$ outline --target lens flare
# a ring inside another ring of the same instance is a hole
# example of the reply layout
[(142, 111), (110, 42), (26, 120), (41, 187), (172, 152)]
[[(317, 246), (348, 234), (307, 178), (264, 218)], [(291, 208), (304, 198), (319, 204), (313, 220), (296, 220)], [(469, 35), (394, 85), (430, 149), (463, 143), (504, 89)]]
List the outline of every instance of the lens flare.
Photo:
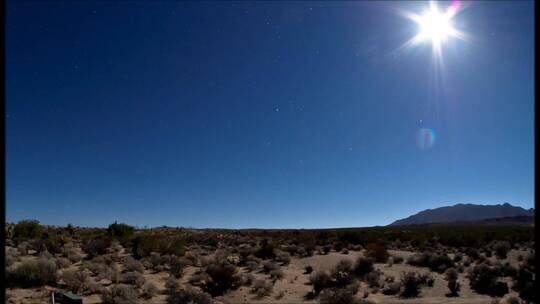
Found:
[(435, 130), (434, 130), (430, 128), (421, 128), (417, 133), (417, 141), (418, 147), (422, 150), (427, 150), (432, 148), (435, 142), (436, 137)]

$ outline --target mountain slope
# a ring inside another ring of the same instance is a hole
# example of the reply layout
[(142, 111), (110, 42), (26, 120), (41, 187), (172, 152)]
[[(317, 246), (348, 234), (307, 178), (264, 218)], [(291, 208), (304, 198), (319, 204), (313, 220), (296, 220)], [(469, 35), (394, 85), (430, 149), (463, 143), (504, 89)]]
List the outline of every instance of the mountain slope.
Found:
[(449, 206), (432, 209), (428, 209), (406, 218), (398, 220), (390, 224), (390, 226), (409, 225), (435, 223), (468, 222), (507, 217), (522, 216), (534, 216), (534, 209), (530, 209), (528, 210), (505, 203), (506, 204), (490, 205), (462, 204), (457, 204), (453, 206)]

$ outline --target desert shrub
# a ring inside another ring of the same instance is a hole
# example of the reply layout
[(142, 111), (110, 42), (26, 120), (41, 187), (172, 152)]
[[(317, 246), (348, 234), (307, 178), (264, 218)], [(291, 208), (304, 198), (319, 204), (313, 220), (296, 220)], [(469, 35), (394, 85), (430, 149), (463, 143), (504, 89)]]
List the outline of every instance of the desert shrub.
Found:
[(57, 269), (63, 269), (68, 267), (71, 266), (71, 261), (70, 263), (69, 259), (62, 257), (60, 257), (55, 259), (55, 262), (57, 266)]
[(249, 286), (252, 284), (255, 279), (254, 275), (250, 273), (244, 273), (240, 275), (240, 284), (243, 286)]
[(21, 220), (14, 226), (13, 233), (13, 238), (17, 240), (33, 239), (38, 237), (42, 234), (43, 229), (38, 220)]
[(453, 268), (449, 268), (444, 272), (445, 280), (447, 280), (448, 284), (449, 293), (446, 295), (451, 297), (455, 297), (459, 296), (460, 286), (458, 279), (459, 273)]
[(184, 269), (190, 264), (189, 260), (182, 258), (172, 257), (170, 263), (169, 262), (170, 269), (170, 273), (174, 276), (178, 278), (180, 278), (183, 274)]
[(522, 266), (516, 272), (514, 279), (514, 283), (512, 287), (515, 291), (519, 292), (519, 296), (524, 300), (530, 302), (534, 302), (535, 300), (534, 276), (534, 272), (527, 268)]
[(329, 274), (327, 272), (323, 271), (316, 271), (310, 275), (309, 281), (312, 286), (313, 286), (313, 291), (315, 295), (317, 295), (325, 288), (329, 287), (331, 284), (331, 278)]
[(322, 254), (326, 255), (327, 254), (330, 252), (332, 247), (328, 245), (324, 246), (322, 248)]
[(122, 275), (121, 280), (122, 283), (136, 286), (138, 288), (142, 287), (145, 282), (146, 281), (144, 277), (140, 272), (134, 271), (129, 271), (131, 272), (127, 272)]
[(369, 287), (379, 287), (380, 285), (380, 273), (377, 271), (372, 271), (365, 276), (366, 282), (367, 282)]
[(506, 304), (521, 304), (521, 302), (519, 298), (514, 296), (509, 296), (511, 297), (506, 298), (503, 303)]
[(401, 286), (400, 282), (391, 282), (387, 284), (386, 284), (382, 290), (382, 293), (385, 295), (397, 295), (400, 291)]
[(343, 287), (351, 283), (353, 277), (352, 276), (353, 269), (351, 260), (342, 259), (344, 260), (340, 260), (334, 268), (331, 273), (331, 277), (335, 282), (337, 286)]
[(247, 262), (246, 263), (246, 267), (250, 272), (255, 271), (259, 268), (259, 263), (258, 263), (254, 261), (249, 261)]
[(271, 259), (275, 257), (274, 248), (274, 246), (267, 241), (269, 240), (264, 239), (261, 243), (261, 244), (256, 250), (254, 254), (257, 257), (261, 259)]
[(506, 258), (507, 257), (507, 253), (510, 251), (511, 247), (509, 242), (505, 241), (499, 241), (501, 242), (497, 242), (494, 246), (494, 249), (497, 256), (498, 257), (502, 259)]
[(80, 293), (86, 288), (86, 284), (89, 277), (87, 273), (83, 271), (73, 270), (65, 270), (62, 274), (62, 278), (64, 282), (69, 290), (75, 293)]
[(226, 264), (212, 264), (207, 266), (205, 271), (209, 277), (209, 281), (204, 284), (203, 287), (204, 290), (209, 293), (213, 296), (220, 296), (224, 294), (228, 290), (237, 288), (240, 284), (240, 280), (237, 274), (237, 269), (234, 265)]
[(112, 237), (117, 239), (126, 240), (134, 233), (135, 229), (135, 228), (129, 225), (123, 223), (119, 223), (115, 222), (115, 223), (109, 225), (107, 229), (107, 234)]
[(141, 272), (141, 274), (144, 270), (144, 267), (142, 263), (141, 262), (136, 260), (132, 257), (130, 256), (126, 256), (122, 262), (126, 271), (134, 272), (132, 271)]
[(329, 288), (321, 292), (320, 299), (320, 304), (354, 304), (359, 302), (355, 301), (354, 295), (351, 291), (347, 289), (335, 288)]
[(145, 234), (146, 235), (139, 235), (133, 238), (131, 242), (132, 246), (131, 248), (133, 257), (137, 259), (150, 256), (153, 253), (158, 253), (162, 255), (169, 255), (184, 256), (186, 249), (186, 243), (185, 239), (179, 236), (173, 237)]
[(180, 284), (178, 280), (173, 276), (169, 276), (166, 281), (165, 284), (166, 293), (176, 290), (180, 287)]
[(111, 243), (111, 239), (107, 237), (98, 237), (96, 238), (92, 238), (85, 241), (82, 246), (82, 250), (86, 253), (87, 253), (89, 258), (92, 258), (97, 256), (106, 254), (107, 253), (107, 249), (110, 245)]
[(167, 303), (170, 304), (212, 304), (212, 297), (207, 293), (201, 292), (193, 288), (187, 288), (185, 289), (177, 289), (170, 292), (167, 298)]
[(474, 260), (478, 259), (480, 255), (477, 249), (472, 247), (469, 247), (465, 249), (465, 254), (473, 260)]
[(20, 254), (21, 255), (23, 256), (28, 255), (28, 251), (30, 246), (28, 242), (22, 242), (18, 244), (17, 249)]
[(64, 255), (73, 263), (75, 263), (79, 262), (82, 258), (80, 254), (73, 248), (66, 248), (64, 251)]
[(132, 286), (121, 284), (117, 284), (112, 286), (108, 289), (104, 289), (101, 295), (101, 299), (103, 304), (121, 304), (138, 303), (138, 295), (136, 291)]
[(400, 296), (407, 298), (417, 297), (419, 295), (420, 291), (421, 281), (417, 272), (405, 272), (401, 274), (401, 278), (400, 279), (403, 289), (400, 294)]
[(265, 261), (262, 263), (263, 267), (263, 272), (268, 274), (269, 273), (274, 270), (279, 269), (279, 264), (278, 266), (275, 262), (269, 261)]
[(387, 260), (389, 256), (389, 254), (386, 249), (386, 246), (382, 243), (371, 243), (373, 244), (369, 244), (366, 248), (366, 256), (371, 258), (377, 263), (386, 263)]
[(473, 267), (469, 272), (468, 276), (470, 283), (470, 287), (479, 294), (483, 294), (493, 296), (502, 296), (508, 292), (508, 288), (505, 282), (497, 282), (497, 274), (495, 270), (485, 264), (481, 264)]
[(6, 268), (14, 264), (16, 260), (16, 258), (12, 255), (6, 255), (5, 258), (5, 266)]
[(313, 267), (309, 265), (308, 265), (304, 267), (304, 274), (311, 274), (313, 270)]
[(48, 284), (56, 284), (57, 270), (55, 262), (51, 260), (39, 259), (35, 260), (24, 261), (15, 268), (6, 270), (7, 283), (14, 286), (25, 288), (42, 286)]
[(453, 260), (456, 264), (457, 263), (463, 260), (463, 254), (459, 252), (455, 254)]
[(273, 284), (270, 282), (266, 280), (260, 279), (253, 281), (252, 288), (252, 292), (256, 294), (258, 298), (262, 298), (271, 294), (273, 290)]
[(99, 294), (100, 294), (104, 291), (105, 287), (98, 283), (94, 280), (91, 278), (89, 278), (86, 282), (85, 284), (86, 286), (85, 290), (83, 292), (84, 295)]
[(341, 253), (346, 255), (349, 254), (349, 250), (347, 248), (343, 248), (341, 251)]
[(424, 286), (432, 287), (434, 284), (434, 279), (430, 273), (424, 273), (419, 275), (419, 281), (421, 285), (426, 285)]
[(369, 258), (359, 257), (356, 261), (353, 270), (354, 274), (361, 277), (362, 276), (366, 275), (372, 271), (374, 270), (373, 265), (373, 260)]
[(290, 262), (291, 258), (289, 253), (285, 252), (279, 252), (276, 256), (275, 260), (278, 262), (282, 263), (282, 265), (288, 265)]
[(280, 268), (276, 269), (275, 269), (271, 271), (270, 270), (269, 276), (270, 274), (270, 279), (275, 282), (275, 281), (283, 279), (284, 275), (284, 273), (282, 269)]
[(150, 282), (146, 282), (142, 287), (142, 294), (143, 298), (147, 299), (151, 299), (152, 298), (158, 293), (158, 289), (157, 288), (154, 284)]
[(429, 270), (440, 272), (444, 272), (447, 268), (454, 267), (454, 262), (445, 254), (433, 254), (429, 252), (424, 252), (420, 254), (415, 254), (410, 257), (407, 262), (409, 265), (419, 267), (427, 267), (431, 269)]

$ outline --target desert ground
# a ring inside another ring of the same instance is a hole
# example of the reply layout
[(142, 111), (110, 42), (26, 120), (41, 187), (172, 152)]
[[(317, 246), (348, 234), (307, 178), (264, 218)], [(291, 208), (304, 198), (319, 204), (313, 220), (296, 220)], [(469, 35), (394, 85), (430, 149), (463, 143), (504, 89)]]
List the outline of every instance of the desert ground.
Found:
[[(73, 292), (83, 296), (84, 303), (369, 303), (534, 303), (532, 288), (534, 277), (534, 238), (532, 228), (481, 227), (475, 230), (477, 235), (469, 235), (472, 229), (420, 228), (408, 231), (402, 228), (376, 228), (379, 230), (301, 230), (293, 231), (239, 230), (201, 230), (177, 228), (139, 229), (123, 224), (111, 224), (108, 229), (96, 229), (72, 227), (44, 227), (29, 220), (18, 224), (6, 225), (6, 303), (50, 303), (50, 288)], [(446, 233), (454, 233), (446, 239)]]

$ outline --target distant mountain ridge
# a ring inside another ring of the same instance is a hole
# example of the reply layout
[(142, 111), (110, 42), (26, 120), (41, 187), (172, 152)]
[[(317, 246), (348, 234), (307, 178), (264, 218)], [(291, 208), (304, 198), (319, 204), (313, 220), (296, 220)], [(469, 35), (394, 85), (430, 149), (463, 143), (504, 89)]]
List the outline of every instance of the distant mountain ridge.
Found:
[(501, 218), (523, 216), (534, 217), (534, 209), (532, 208), (527, 210), (521, 207), (513, 206), (507, 203), (502, 204), (492, 205), (463, 204), (459, 204), (432, 209), (428, 209), (403, 219), (397, 220), (388, 226), (414, 225), (436, 223), (469, 222), (482, 221), (486, 220), (493, 221), (494, 219)]

